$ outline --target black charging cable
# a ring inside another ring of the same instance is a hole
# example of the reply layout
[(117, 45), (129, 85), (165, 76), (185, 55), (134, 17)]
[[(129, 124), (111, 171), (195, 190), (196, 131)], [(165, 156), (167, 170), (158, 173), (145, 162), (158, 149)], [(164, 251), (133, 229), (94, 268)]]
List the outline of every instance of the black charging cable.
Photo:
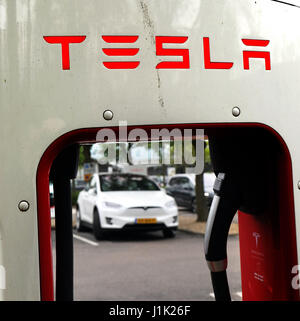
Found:
[(215, 194), (211, 206), (207, 222), (204, 243), (206, 261), (211, 272), (211, 278), (216, 301), (231, 301), (231, 299), (227, 277), (226, 268), (227, 270), (227, 240), (230, 226), (233, 218), (239, 207), (240, 201), (240, 194), (238, 190), (237, 181), (233, 175), (228, 175), (224, 173), (219, 173), (215, 181), (214, 188)]
[(72, 219), (72, 214), (71, 191), (70, 180), (76, 177), (78, 165), (79, 145), (75, 144), (68, 147), (60, 153), (54, 161), (51, 170), (50, 177), (53, 182), (54, 192), (55, 214), (55, 226), (56, 248), (56, 301), (73, 301), (73, 240)]

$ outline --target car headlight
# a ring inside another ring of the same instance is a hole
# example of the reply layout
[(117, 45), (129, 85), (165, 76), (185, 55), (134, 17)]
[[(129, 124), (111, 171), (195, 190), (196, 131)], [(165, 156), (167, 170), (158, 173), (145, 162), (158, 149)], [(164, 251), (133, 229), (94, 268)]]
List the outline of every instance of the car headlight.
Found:
[(205, 192), (204, 195), (205, 197), (209, 197), (210, 196), (208, 192)]
[(176, 202), (173, 200), (168, 201), (165, 205), (167, 207), (175, 207), (176, 206)]
[(118, 203), (110, 202), (104, 202), (104, 203), (106, 207), (116, 208), (120, 208), (123, 206), (119, 204)]

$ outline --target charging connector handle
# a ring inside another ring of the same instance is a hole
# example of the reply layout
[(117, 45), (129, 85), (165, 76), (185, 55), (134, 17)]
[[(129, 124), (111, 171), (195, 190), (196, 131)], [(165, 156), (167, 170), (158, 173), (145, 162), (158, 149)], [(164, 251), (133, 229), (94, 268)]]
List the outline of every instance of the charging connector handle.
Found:
[(226, 273), (227, 263), (227, 238), (232, 220), (239, 206), (239, 196), (238, 187), (235, 179), (233, 175), (228, 175), (224, 173), (219, 173), (214, 184), (214, 191), (215, 193), (208, 217), (204, 242), (204, 246), (205, 254), (208, 266), (211, 272), (211, 276), (216, 300), (223, 300), (221, 301), (231, 300)]

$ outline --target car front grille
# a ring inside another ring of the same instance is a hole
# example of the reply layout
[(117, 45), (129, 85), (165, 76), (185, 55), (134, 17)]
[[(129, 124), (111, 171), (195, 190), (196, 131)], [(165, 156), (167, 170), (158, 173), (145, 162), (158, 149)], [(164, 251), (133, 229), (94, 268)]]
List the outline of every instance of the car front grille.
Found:
[(140, 206), (136, 207), (131, 207), (127, 209), (126, 210), (124, 214), (125, 216), (134, 217), (154, 217), (162, 215), (164, 212), (162, 207), (152, 206)]

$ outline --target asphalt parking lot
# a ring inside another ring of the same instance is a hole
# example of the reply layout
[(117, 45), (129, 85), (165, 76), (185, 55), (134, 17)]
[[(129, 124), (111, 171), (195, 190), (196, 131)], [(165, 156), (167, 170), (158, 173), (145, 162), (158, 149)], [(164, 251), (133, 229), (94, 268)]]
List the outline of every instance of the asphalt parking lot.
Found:
[[(112, 235), (105, 241), (96, 241), (91, 231), (79, 233), (74, 230), (74, 269), (75, 285), (74, 292), (75, 300), (98, 300), (102, 301), (109, 300), (131, 301), (148, 300), (193, 300), (208, 301), (214, 300), (209, 273), (205, 260), (203, 250), (203, 235), (178, 231), (176, 237), (172, 239), (164, 239), (161, 232), (142, 233), (138, 232), (124, 233), (120, 232)], [(228, 277), (233, 301), (241, 300), (241, 288), (238, 235), (228, 237)], [(55, 235), (53, 231), (53, 241)]]

